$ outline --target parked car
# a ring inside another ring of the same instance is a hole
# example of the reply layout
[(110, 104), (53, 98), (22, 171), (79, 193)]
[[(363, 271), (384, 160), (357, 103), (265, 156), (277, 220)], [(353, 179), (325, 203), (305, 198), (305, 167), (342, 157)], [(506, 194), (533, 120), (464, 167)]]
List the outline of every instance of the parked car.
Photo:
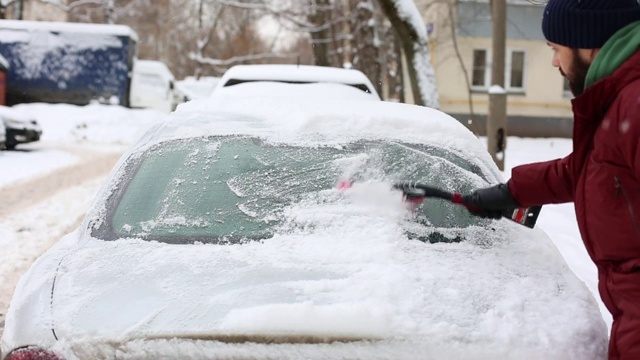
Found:
[(134, 62), (133, 73), (131, 83), (131, 95), (130, 106), (133, 108), (150, 108), (167, 113), (173, 111), (179, 103), (183, 100), (180, 95), (175, 86), (175, 80), (174, 76), (166, 64), (160, 61), (150, 60), (137, 60)]
[(213, 92), (213, 96), (224, 95), (233, 95), (256, 96), (311, 98), (316, 99), (330, 98), (339, 99), (372, 100), (380, 101), (381, 99), (370, 80), (360, 70), (304, 65), (282, 64), (267, 64), (263, 65), (237, 65), (232, 67), (225, 72)]
[(34, 353), (41, 359), (158, 358), (175, 359), (569, 359), (603, 359), (606, 355), (608, 332), (591, 292), (570, 270), (548, 236), (540, 229), (529, 229), (507, 220), (496, 221), (474, 218), (464, 209), (439, 200), (429, 200), (414, 209), (392, 185), (401, 179), (423, 182), (451, 191), (464, 192), (504, 180), (479, 140), (456, 120), (432, 108), (385, 102), (327, 101), (221, 96), (184, 103), (164, 122), (151, 128), (115, 167), (80, 226), (40, 257), (19, 281), (9, 307), (0, 344), (6, 360), (23, 359)]
[(6, 128), (6, 149), (12, 150), (19, 144), (34, 142), (39, 140), (42, 134), (42, 129), (41, 127), (35, 118), (28, 114), (10, 107), (0, 105), (0, 118)]
[(220, 80), (220, 77), (206, 76), (202, 76), (198, 78), (191, 76), (185, 78), (176, 82), (176, 87), (183, 100), (180, 102), (185, 102), (197, 99), (209, 97)]

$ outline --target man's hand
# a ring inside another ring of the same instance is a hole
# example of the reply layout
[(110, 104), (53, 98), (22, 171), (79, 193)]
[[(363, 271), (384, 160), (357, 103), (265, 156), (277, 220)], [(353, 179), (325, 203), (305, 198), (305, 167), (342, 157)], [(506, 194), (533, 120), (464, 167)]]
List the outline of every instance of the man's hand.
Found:
[(474, 215), (479, 216), (484, 218), (499, 219), (506, 213), (520, 207), (520, 206), (511, 194), (507, 184), (500, 184), (487, 188), (479, 189), (469, 194), (463, 196), (462, 200), (465, 205), (469, 205), (468, 210)]

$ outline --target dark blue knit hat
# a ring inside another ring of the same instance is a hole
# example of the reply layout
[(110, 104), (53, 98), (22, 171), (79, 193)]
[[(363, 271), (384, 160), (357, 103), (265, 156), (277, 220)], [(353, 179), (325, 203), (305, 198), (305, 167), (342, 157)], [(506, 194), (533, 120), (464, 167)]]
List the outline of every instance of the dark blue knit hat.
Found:
[(548, 41), (572, 48), (579, 48), (590, 49), (601, 48), (608, 39), (620, 29), (633, 22), (640, 21), (640, 6), (637, 0), (549, 0), (545, 8), (542, 23), (542, 30), (545, 37)]

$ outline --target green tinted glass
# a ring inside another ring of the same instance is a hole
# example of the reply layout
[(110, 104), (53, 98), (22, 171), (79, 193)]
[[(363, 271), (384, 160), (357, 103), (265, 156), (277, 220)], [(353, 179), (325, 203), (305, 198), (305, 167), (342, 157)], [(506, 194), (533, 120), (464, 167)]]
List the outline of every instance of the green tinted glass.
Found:
[[(224, 137), (220, 138), (178, 140), (164, 143), (148, 150), (141, 156), (129, 160), (125, 177), (109, 200), (107, 222), (93, 234), (102, 239), (133, 237), (176, 243), (187, 243), (197, 241), (218, 243), (246, 239), (268, 238), (283, 220), (282, 211), (289, 205), (316, 196), (322, 191), (335, 188), (337, 182), (348, 173), (352, 181), (381, 180), (391, 183), (401, 180), (409, 180), (437, 186), (450, 191), (465, 192), (477, 187), (481, 172), (477, 167), (460, 157), (442, 149), (421, 145), (376, 141), (358, 142), (339, 147), (303, 147), (267, 144), (258, 139), (243, 137)], [(417, 231), (413, 226), (407, 231), (418, 237), (432, 233), (431, 228), (463, 228), (475, 222), (464, 209), (440, 200), (430, 200), (417, 212), (416, 223), (420, 225)]]

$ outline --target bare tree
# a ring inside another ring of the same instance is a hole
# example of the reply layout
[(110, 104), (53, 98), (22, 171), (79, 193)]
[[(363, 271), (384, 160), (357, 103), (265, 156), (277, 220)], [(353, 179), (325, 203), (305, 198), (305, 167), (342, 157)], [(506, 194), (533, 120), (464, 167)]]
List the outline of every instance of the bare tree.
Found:
[[(10, 6), (14, 6), (14, 12), (16, 8), (17, 9), (21, 9), (19, 14), (14, 13), (14, 18), (21, 19), (22, 19), (22, 14), (21, 12), (23, 8), (24, 2), (24, 0), (0, 0), (0, 19), (6, 19), (7, 17), (7, 11)], [(20, 17), (16, 17), (17, 14)]]
[(380, 47), (381, 43), (378, 32), (379, 22), (376, 18), (374, 5), (372, 0), (351, 0), (352, 8), (355, 16), (351, 18), (352, 48), (353, 57), (352, 61), (354, 68), (361, 70), (367, 75), (373, 83), (378, 93), (382, 93), (382, 65), (380, 61)]
[[(384, 12), (389, 19), (401, 42), (403, 51), (408, 63), (408, 73), (412, 91), (414, 95), (416, 104), (437, 108), (439, 107), (434, 71), (430, 59), (430, 52), (427, 41), (426, 28), (417, 24), (422, 24), (422, 19), (414, 3), (406, 1), (394, 0), (378, 0)], [(404, 6), (401, 11), (399, 6)]]
[[(82, 19), (88, 22), (101, 22), (111, 24), (119, 23), (119, 20), (130, 15), (131, 9), (137, 4), (139, 0), (76, 0), (65, 2), (58, 0), (36, 0), (42, 3), (51, 5), (69, 13), (76, 19)], [(101, 18), (99, 21), (95, 18)]]
[(331, 38), (331, 21), (332, 9), (330, 0), (312, 0), (310, 3), (310, 8), (309, 15), (307, 16), (309, 23), (316, 27), (315, 31), (310, 31), (311, 43), (314, 56), (315, 64), (321, 66), (332, 66), (329, 54), (330, 54)]
[[(348, 65), (364, 72), (372, 81), (381, 95), (387, 95), (393, 99), (401, 99), (402, 79), (401, 57), (397, 53), (399, 38), (392, 30), (392, 24), (386, 17), (376, 0), (131, 0), (30, 0), (53, 6), (68, 12), (70, 21), (100, 23), (117, 23), (131, 26), (139, 35), (139, 59), (157, 59), (166, 62), (178, 79), (190, 75), (220, 75), (233, 64), (266, 62), (313, 63), (319, 65), (340, 67)], [(295, 38), (291, 46), (284, 48), (274, 48), (275, 40), (267, 40), (257, 27), (258, 21), (269, 16), (283, 29)], [(15, 4), (16, 0), (0, 0), (1, 5)]]

